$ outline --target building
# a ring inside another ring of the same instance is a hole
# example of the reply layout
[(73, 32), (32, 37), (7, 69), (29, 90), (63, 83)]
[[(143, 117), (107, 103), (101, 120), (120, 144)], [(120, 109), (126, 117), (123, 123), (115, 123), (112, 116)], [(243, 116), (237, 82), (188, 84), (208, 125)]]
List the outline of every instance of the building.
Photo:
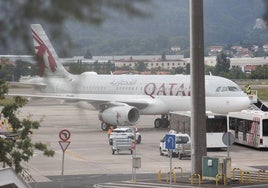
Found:
[(209, 47), (208, 56), (217, 56), (217, 54), (223, 51), (224, 46), (211, 46)]
[[(140, 63), (144, 63), (148, 71), (143, 74), (150, 74), (150, 70), (155, 69), (165, 71), (160, 74), (167, 74), (170, 70), (175, 69), (179, 67), (183, 67), (185, 68), (187, 64), (191, 64), (190, 58), (185, 58), (181, 55), (166, 55), (164, 60), (161, 55), (126, 55), (124, 56), (95, 56), (91, 59), (87, 59), (82, 56), (77, 56), (70, 58), (62, 58), (63, 63), (66, 67), (72, 63), (81, 63), (87, 65), (91, 71), (99, 70), (98, 73), (105, 74), (110, 74), (111, 70), (116, 70), (116, 68), (122, 69), (125, 67), (135, 70), (136, 66)], [(238, 57), (230, 58), (230, 67), (240, 67), (243, 72), (247, 72), (249, 73), (253, 70), (259, 65), (268, 65), (268, 59), (265, 57), (257, 57), (253, 58), (249, 56), (250, 57)], [(29, 59), (34, 61), (33, 56), (15, 55), (2, 55), (1, 58), (8, 58), (13, 59), (13, 58), (25, 60)], [(217, 62), (215, 55), (210, 57), (205, 57), (204, 61), (205, 65), (210, 66), (215, 66)], [(244, 49), (240, 46), (236, 46), (241, 52), (248, 52), (248, 50)], [(134, 72), (129, 72), (129, 69), (123, 73), (132, 73), (137, 74)], [(267, 45), (267, 53), (268, 51), (268, 43)]]

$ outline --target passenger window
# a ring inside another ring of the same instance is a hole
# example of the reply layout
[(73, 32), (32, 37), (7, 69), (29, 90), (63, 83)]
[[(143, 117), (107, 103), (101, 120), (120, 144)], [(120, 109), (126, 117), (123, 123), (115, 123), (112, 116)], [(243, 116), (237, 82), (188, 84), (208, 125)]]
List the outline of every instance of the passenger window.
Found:
[(268, 120), (266, 119), (264, 119), (263, 122), (263, 136), (268, 136)]
[(188, 137), (187, 137), (180, 136), (176, 138), (176, 140), (177, 138), (176, 143), (187, 143), (189, 141)]

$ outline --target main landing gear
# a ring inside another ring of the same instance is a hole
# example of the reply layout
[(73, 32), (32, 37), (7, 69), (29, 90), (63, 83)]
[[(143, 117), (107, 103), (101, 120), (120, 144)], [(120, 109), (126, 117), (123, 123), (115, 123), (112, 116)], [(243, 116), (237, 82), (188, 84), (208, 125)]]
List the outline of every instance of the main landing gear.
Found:
[(167, 128), (170, 124), (169, 118), (168, 114), (163, 114), (162, 113), (161, 118), (159, 118), (155, 119), (154, 123), (154, 127), (157, 128)]

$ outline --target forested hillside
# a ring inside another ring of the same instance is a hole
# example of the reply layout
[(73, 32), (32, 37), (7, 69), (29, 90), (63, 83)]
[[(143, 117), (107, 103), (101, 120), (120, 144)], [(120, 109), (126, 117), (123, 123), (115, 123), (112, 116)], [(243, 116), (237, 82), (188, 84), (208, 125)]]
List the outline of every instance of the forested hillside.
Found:
[[(151, 8), (148, 11), (151, 16), (147, 18), (141, 19), (120, 18), (107, 20), (102, 26), (90, 26), (72, 22), (66, 23), (66, 29), (74, 43), (81, 45), (71, 50), (69, 56), (76, 55), (84, 55), (88, 48), (93, 55), (117, 55), (130, 54), (134, 55), (143, 54), (155, 54), (170, 53), (170, 47), (176, 45), (181, 46), (183, 50), (189, 48), (189, 0), (153, 0)], [(267, 29), (253, 29), (257, 18), (262, 17), (264, 10), (262, 0), (204, 0), (205, 46), (212, 45), (229, 45), (240, 44), (245, 45), (253, 43), (261, 45), (268, 42)], [(59, 45), (64, 43), (59, 41), (55, 44)], [(56, 47), (61, 49), (60, 45)]]

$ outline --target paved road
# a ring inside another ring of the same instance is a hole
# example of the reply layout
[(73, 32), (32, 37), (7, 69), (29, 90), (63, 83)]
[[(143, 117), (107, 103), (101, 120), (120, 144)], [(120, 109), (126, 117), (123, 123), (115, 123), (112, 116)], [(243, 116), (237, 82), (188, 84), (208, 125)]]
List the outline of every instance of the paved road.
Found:
[[(57, 188), (61, 181), (62, 163), (62, 151), (59, 145), (59, 132), (63, 129), (67, 129), (71, 131), (70, 145), (65, 153), (64, 168), (64, 178), (69, 180), (68, 185), (64, 184), (64, 187), (88, 187), (95, 184), (119, 181), (130, 181), (132, 170), (131, 166), (132, 159), (128, 152), (117, 155), (112, 155), (106, 132), (100, 131), (100, 123), (97, 117), (98, 112), (79, 108), (74, 105), (60, 104), (63, 102), (47, 99), (31, 100), (24, 108), (20, 110), (19, 116), (22, 118), (30, 118), (34, 120), (42, 119), (41, 128), (33, 133), (33, 140), (45, 142), (51, 149), (56, 151), (55, 156), (51, 158), (45, 157), (39, 151), (35, 151), (34, 156), (26, 165), (26, 166), (38, 183), (35, 187), (42, 187), (48, 186), (53, 188), (52, 184)], [(141, 157), (141, 169), (137, 169), (140, 179), (149, 176), (150, 179), (153, 173), (156, 180), (157, 171), (169, 172), (169, 158), (164, 156), (160, 156), (158, 151), (160, 139), (167, 133), (168, 129), (152, 129), (154, 120), (158, 116), (142, 116), (140, 121), (137, 126), (142, 135), (142, 143), (137, 146), (137, 155)], [(260, 169), (268, 169), (267, 161), (268, 159), (268, 152), (234, 145), (231, 149), (232, 164), (232, 168), (239, 168), (245, 171), (257, 171)], [(178, 160), (176, 157), (173, 161), (173, 166), (181, 167), (184, 172), (191, 172), (191, 163), (190, 159)], [(227, 156), (225, 149), (220, 151), (209, 151), (207, 156)], [(116, 185), (112, 187), (128, 187)], [(109, 187), (106, 183), (104, 187)]]

